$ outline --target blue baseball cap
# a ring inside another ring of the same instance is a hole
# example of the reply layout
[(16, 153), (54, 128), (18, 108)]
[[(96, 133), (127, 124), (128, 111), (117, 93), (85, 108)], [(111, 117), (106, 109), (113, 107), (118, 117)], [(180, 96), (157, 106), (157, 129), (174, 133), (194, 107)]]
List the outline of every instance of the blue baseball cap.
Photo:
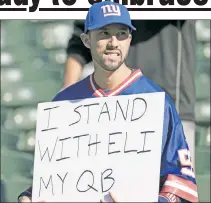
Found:
[(84, 31), (86, 34), (88, 30), (95, 30), (103, 27), (107, 25), (116, 23), (121, 24), (128, 26), (131, 30), (136, 30), (136, 28), (132, 25), (130, 16), (129, 12), (126, 7), (121, 4), (116, 3), (111, 1), (102, 1), (104, 2), (95, 3), (90, 7), (85, 21)]

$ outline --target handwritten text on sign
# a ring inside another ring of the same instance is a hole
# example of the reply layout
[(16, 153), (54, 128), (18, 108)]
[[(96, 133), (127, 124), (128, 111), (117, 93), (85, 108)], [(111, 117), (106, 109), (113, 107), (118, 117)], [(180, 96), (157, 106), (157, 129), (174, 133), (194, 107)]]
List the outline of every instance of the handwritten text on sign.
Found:
[(120, 201), (157, 201), (159, 187), (160, 163), (162, 139), (164, 104), (164, 93), (155, 93), (151, 94), (147, 94), (107, 97), (87, 99), (78, 101), (67, 101), (43, 103), (38, 105), (38, 110), (36, 139), (34, 173), (33, 186), (33, 201), (45, 200), (46, 201), (74, 201), (98, 202), (111, 191), (115, 193)]

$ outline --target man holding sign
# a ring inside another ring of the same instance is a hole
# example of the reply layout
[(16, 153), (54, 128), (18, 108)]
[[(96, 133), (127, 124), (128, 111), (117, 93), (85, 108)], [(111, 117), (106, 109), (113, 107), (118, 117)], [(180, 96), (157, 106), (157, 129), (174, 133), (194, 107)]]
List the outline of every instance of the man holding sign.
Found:
[[(137, 29), (132, 25), (129, 13), (123, 5), (108, 1), (104, 2), (96, 3), (89, 9), (86, 19), (84, 32), (81, 36), (84, 45), (91, 50), (95, 72), (83, 80), (65, 89), (57, 94), (53, 101), (76, 100), (82, 100), (88, 98), (94, 98), (114, 96), (142, 94), (160, 92), (164, 91), (142, 74), (140, 70), (134, 70), (126, 65), (125, 62), (130, 46), (131, 38), (131, 32)], [(198, 202), (198, 192), (194, 172), (192, 166), (189, 149), (185, 138), (181, 121), (169, 96), (165, 93), (165, 100), (163, 128), (160, 173), (160, 188), (158, 198), (158, 202)], [(24, 202), (30, 201), (32, 194), (32, 186), (19, 196), (19, 201)], [(110, 195), (110, 200), (117, 203), (120, 199), (115, 192)], [(137, 195), (141, 195), (143, 191), (139, 191)], [(154, 101), (154, 107), (158, 104)], [(101, 200), (98, 201), (107, 201)]]

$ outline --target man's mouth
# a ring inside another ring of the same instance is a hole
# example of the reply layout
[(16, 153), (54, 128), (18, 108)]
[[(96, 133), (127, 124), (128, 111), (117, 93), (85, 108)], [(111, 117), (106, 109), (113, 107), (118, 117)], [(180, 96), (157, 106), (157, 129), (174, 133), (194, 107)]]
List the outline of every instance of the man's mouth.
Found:
[(110, 55), (116, 56), (120, 56), (120, 53), (118, 52), (111, 51), (113, 52), (109, 51), (107, 51), (103, 54), (108, 55), (112, 56)]

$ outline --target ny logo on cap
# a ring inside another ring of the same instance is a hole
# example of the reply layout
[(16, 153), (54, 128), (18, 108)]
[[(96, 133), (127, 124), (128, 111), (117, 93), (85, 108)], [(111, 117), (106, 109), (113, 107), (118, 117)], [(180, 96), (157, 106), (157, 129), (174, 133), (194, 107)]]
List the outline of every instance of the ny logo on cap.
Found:
[(120, 16), (121, 15), (120, 8), (118, 5), (105, 5), (100, 8), (103, 10), (104, 17), (111, 16)]

